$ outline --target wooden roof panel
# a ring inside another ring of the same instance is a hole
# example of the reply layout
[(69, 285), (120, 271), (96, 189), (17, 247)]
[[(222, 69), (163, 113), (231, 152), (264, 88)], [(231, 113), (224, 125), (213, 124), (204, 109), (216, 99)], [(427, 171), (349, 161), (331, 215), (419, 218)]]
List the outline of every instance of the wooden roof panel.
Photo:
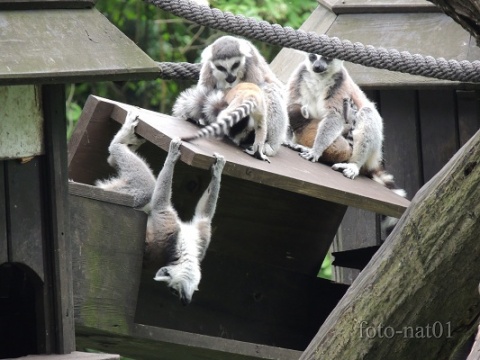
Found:
[[(283, 147), (276, 156), (271, 158), (271, 163), (260, 161), (246, 154), (238, 147), (218, 139), (200, 139), (189, 143), (183, 142), (181, 161), (198, 168), (208, 169), (214, 161), (213, 153), (217, 152), (225, 156), (227, 163), (223, 173), (226, 175), (266, 185), (344, 205), (356, 207), (388, 215), (399, 217), (409, 204), (409, 201), (399, 196), (372, 180), (361, 176), (352, 181), (324, 164), (314, 163), (301, 159), (297, 152)], [(194, 133), (198, 128), (192, 124), (166, 115), (142, 109), (140, 109), (140, 122), (136, 130), (138, 134), (162, 149), (168, 151), (170, 140), (175, 137), (179, 137)], [(115, 105), (110, 117), (123, 124), (127, 110), (134, 108), (128, 105), (97, 97), (92, 97), (101, 103), (109, 103)]]
[(0, 3), (0, 10), (39, 9), (71, 9), (90, 8), (94, 6), (96, 0), (2, 0)]
[(331, 10), (336, 14), (353, 13), (383, 13), (392, 12), (396, 13), (405, 12), (441, 12), (441, 10), (431, 3), (425, 0), (318, 0), (318, 2)]
[(4, 11), (0, 13), (0, 40), (2, 47), (0, 54), (0, 84), (39, 83), (55, 83), (85, 81), (120, 80), (147, 78), (154, 78), (160, 71), (154, 61), (95, 9), (80, 9), (76, 10), (43, 10), (21, 11)]

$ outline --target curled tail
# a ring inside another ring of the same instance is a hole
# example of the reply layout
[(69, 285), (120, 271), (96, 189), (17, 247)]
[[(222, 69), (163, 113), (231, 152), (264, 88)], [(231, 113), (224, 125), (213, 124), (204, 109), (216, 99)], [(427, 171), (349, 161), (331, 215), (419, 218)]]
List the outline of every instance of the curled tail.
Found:
[(229, 131), (234, 125), (238, 123), (243, 119), (250, 115), (256, 106), (255, 101), (251, 100), (245, 100), (241, 105), (228, 112), (228, 107), (224, 113), (225, 115), (220, 114), (218, 120), (204, 127), (198, 131), (195, 135), (184, 137), (181, 139), (184, 141), (191, 141), (196, 139), (214, 136), (220, 136), (227, 135)]
[[(395, 184), (393, 175), (385, 171), (385, 170), (381, 168), (372, 171), (367, 175), (375, 181), (396, 193), (398, 195), (402, 197), (406, 197), (407, 195), (405, 190), (400, 188)], [(398, 219), (393, 217), (387, 216), (383, 216), (381, 223), (381, 228), (387, 235), (391, 232), (398, 221)]]

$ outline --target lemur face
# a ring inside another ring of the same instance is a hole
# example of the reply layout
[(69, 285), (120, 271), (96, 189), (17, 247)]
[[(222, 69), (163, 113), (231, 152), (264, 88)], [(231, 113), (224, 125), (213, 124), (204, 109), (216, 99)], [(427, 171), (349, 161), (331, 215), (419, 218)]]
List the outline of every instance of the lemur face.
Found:
[(308, 56), (310, 63), (312, 71), (316, 73), (322, 73), (326, 71), (329, 65), (332, 61), (333, 59), (320, 55), (315, 54), (311, 52)]
[(213, 75), (217, 80), (217, 84), (225, 84), (225, 88), (231, 88), (238, 84), (242, 80), (244, 76), (245, 58), (244, 56), (238, 56), (225, 59), (218, 59), (211, 62), (211, 67)]

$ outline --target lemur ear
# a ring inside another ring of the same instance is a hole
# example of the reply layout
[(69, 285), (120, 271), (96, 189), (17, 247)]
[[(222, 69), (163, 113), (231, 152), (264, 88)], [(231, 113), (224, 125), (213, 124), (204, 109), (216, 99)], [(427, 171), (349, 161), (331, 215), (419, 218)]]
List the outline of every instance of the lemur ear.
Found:
[(252, 48), (249, 42), (245, 40), (241, 39), (239, 41), (239, 51), (246, 57), (250, 57), (253, 55), (252, 52)]
[(201, 62), (204, 63), (210, 61), (210, 60), (212, 56), (212, 45), (209, 45), (202, 51), (201, 56)]
[(167, 282), (171, 280), (171, 276), (169, 272), (168, 267), (161, 267), (157, 272), (154, 278), (155, 281), (165, 281)]

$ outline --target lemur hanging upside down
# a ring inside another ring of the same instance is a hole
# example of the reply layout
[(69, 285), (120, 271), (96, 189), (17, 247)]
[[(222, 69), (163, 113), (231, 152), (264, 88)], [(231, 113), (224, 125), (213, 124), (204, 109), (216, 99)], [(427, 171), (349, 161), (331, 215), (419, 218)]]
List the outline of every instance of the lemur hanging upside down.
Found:
[(251, 83), (259, 87), (262, 91), (265, 105), (265, 126), (266, 136), (264, 144), (255, 143), (254, 140), (260, 141), (253, 133), (257, 130), (253, 122), (243, 118), (230, 129), (228, 121), (225, 127), (219, 126), (222, 130), (216, 133), (222, 132), (237, 143), (252, 147), (248, 152), (256, 155), (259, 159), (267, 160), (269, 156), (275, 156), (285, 139), (288, 122), (288, 116), (286, 106), (286, 96), (284, 87), (274, 74), (263, 57), (252, 43), (244, 39), (228, 36), (223, 36), (207, 47), (202, 53), (202, 65), (199, 81), (196, 87), (188, 89), (181, 93), (174, 105), (172, 113), (176, 117), (193, 120), (201, 125), (213, 124), (220, 120), (219, 116), (221, 112), (222, 119), (233, 114), (223, 112), (229, 103), (225, 99), (228, 93), (235, 89), (237, 85), (244, 82)]
[[(383, 120), (377, 110), (375, 104), (370, 101), (348, 73), (341, 60), (328, 58), (317, 54), (308, 54), (304, 62), (295, 69), (288, 81), (288, 108), (290, 123), (293, 133), (293, 139), (286, 145), (298, 151), (303, 158), (312, 162), (321, 161), (333, 163), (332, 168), (343, 172), (344, 176), (353, 179), (361, 173), (369, 177), (404, 197), (406, 196), (405, 190), (396, 188), (393, 177), (385, 171), (382, 164), (383, 128)], [(391, 218), (383, 224), (392, 223)]]
[(211, 239), (211, 224), (215, 211), (220, 188), (221, 174), (225, 164), (225, 160), (221, 155), (215, 154), (216, 161), (212, 166), (212, 180), (197, 204), (193, 219), (189, 222), (182, 222), (172, 204), (171, 199), (172, 180), (175, 163), (180, 157), (181, 140), (177, 138), (171, 141), (169, 151), (163, 167), (156, 180), (150, 168), (145, 161), (136, 154), (135, 150), (145, 141), (135, 135), (134, 130), (138, 123), (138, 115), (134, 112), (129, 112), (124, 124), (113, 139), (109, 147), (110, 155), (108, 159), (109, 164), (117, 169), (118, 175), (111, 179), (97, 182), (96, 185), (101, 188), (126, 193), (133, 196), (135, 206), (141, 208), (148, 213), (144, 264), (147, 268), (163, 266), (156, 272), (154, 280), (166, 282), (170, 289), (177, 294), (184, 305), (189, 304), (201, 278), (200, 264), (205, 255)]

